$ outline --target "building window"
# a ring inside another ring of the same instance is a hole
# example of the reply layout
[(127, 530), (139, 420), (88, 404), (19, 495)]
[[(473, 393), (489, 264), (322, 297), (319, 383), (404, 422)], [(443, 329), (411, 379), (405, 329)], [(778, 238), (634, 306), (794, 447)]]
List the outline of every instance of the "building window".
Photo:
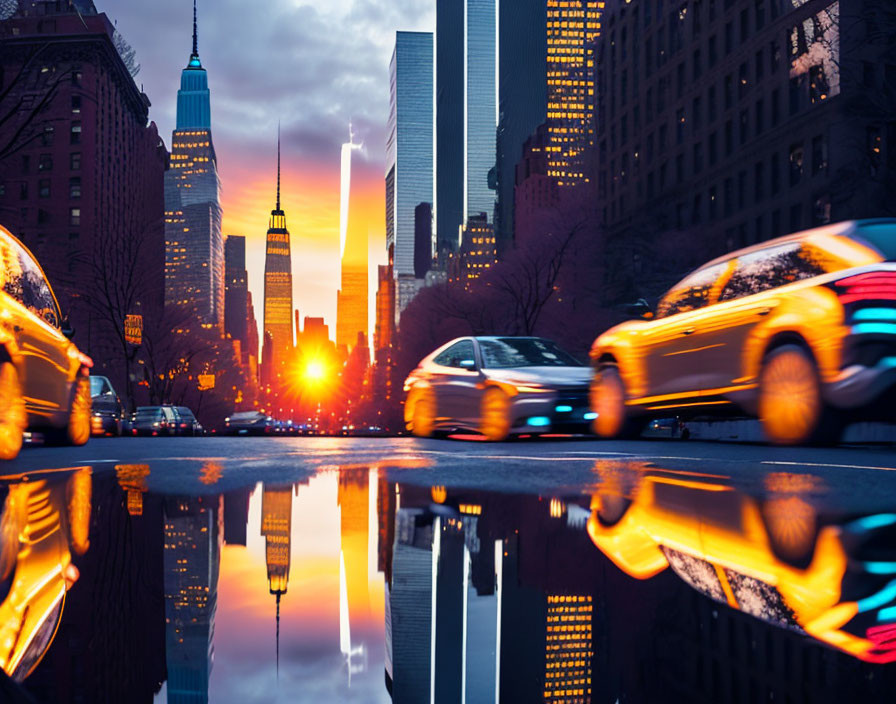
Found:
[(20, 183), (20, 200), (24, 201), (28, 199), (28, 182), (24, 181)]
[(764, 188), (765, 180), (764, 167), (764, 163), (760, 161), (755, 164), (754, 175), (754, 190), (755, 202), (758, 203), (762, 201), (765, 197)]
[(702, 109), (701, 98), (698, 96), (693, 99), (692, 106), (692, 120), (694, 133), (696, 134), (702, 126)]
[(709, 189), (709, 217), (710, 221), (715, 220), (717, 216), (718, 206), (717, 190), (714, 186)]
[(686, 120), (684, 110), (680, 107), (676, 112), (676, 143), (680, 146), (683, 142), (684, 138), (685, 124)]
[(69, 208), (70, 213), (70, 217), (69, 221), (71, 226), (75, 227), (80, 226), (81, 222), (81, 208)]
[(741, 11), (740, 16), (740, 39), (742, 43), (747, 41), (749, 37), (749, 12), (746, 8)]
[(790, 149), (789, 161), (790, 167), (790, 186), (798, 185), (801, 179), (803, 171), (803, 161), (804, 157), (802, 144), (791, 144)]
[(709, 137), (709, 162), (710, 166), (714, 166), (718, 160), (718, 132), (712, 132)]
[(70, 139), (70, 144), (81, 144), (81, 139), (82, 127), (80, 122), (73, 122), (71, 126)]
[(70, 199), (79, 199), (81, 196), (81, 177), (74, 177), (69, 179)]
[(734, 208), (734, 186), (733, 179), (729, 177), (724, 180), (724, 210), (725, 216), (729, 216), (733, 214)]
[(770, 192), (773, 196), (781, 191), (781, 160), (778, 153), (774, 153), (771, 158), (770, 169), (771, 173), (770, 188)]
[(757, 31), (761, 29), (764, 25), (765, 21), (765, 5), (764, 0), (755, 0), (754, 11), (755, 9), (755, 23)]
[(827, 172), (827, 150), (826, 143), (823, 136), (819, 135), (812, 139), (812, 171), (813, 175)]
[[(692, 71), (693, 81), (696, 82), (698, 81), (702, 73), (701, 61), (701, 57), (700, 48), (694, 50), (692, 60)], [(695, 12), (695, 17), (697, 14)]]
[(771, 97), (771, 124), (773, 127), (778, 125), (780, 118), (780, 89), (775, 88), (772, 92)]
[(732, 22), (727, 22), (724, 27), (725, 45), (725, 51), (726, 55), (730, 54), (733, 50), (734, 44), (734, 35), (733, 26)]
[(81, 95), (75, 95), (71, 97), (71, 110), (73, 114), (80, 114), (81, 110)]
[(703, 167), (703, 146), (702, 142), (697, 142), (693, 148), (693, 169), (695, 174), (699, 173)]
[(740, 171), (738, 175), (738, 208), (743, 209), (746, 207), (747, 177), (747, 171)]
[(77, 152), (70, 153), (70, 170), (75, 171), (81, 170), (81, 153)]
[(772, 41), (769, 46), (769, 50), (770, 72), (773, 73), (780, 67), (781, 59), (781, 52), (779, 43), (776, 41)]
[(691, 220), (693, 225), (697, 225), (701, 222), (702, 216), (702, 204), (701, 193), (696, 193), (693, 200), (692, 213), (691, 212), (692, 217)]
[(871, 164), (873, 172), (876, 172), (881, 163), (882, 145), (882, 131), (880, 126), (873, 125), (866, 128), (867, 144), (867, 149), (869, 160)]
[(830, 87), (822, 65), (816, 65), (809, 68), (809, 97), (812, 104), (826, 100), (829, 96), (830, 92)]
[(74, 65), (71, 70), (71, 81), (72, 85), (76, 86), (80, 86), (82, 81), (83, 75), (80, 66)]
[(711, 68), (715, 66), (717, 62), (718, 55), (717, 44), (717, 39), (715, 35), (709, 37), (708, 44), (708, 57), (709, 67)]
[(676, 179), (678, 183), (683, 182), (684, 178), (684, 154), (680, 154), (676, 156)]
[(21, 172), (24, 174), (28, 174), (30, 167), (30, 155), (23, 155), (21, 159)]
[(785, 233), (782, 230), (781, 217), (781, 213), (780, 209), (777, 209), (772, 212), (771, 217), (771, 236), (776, 237)]
[(53, 167), (52, 155), (47, 153), (39, 155), (38, 170), (41, 171), (51, 171)]
[(0, 198), (5, 197), (6, 193), (6, 188), (5, 183), (0, 183)]
[(729, 73), (724, 77), (724, 94), (725, 110), (729, 109), (733, 106), (734, 98), (734, 80), (733, 75)]
[(733, 124), (731, 120), (727, 120), (725, 124), (725, 157), (730, 157), (734, 150), (733, 127)]
[(708, 110), (707, 119), (710, 124), (716, 120), (717, 116), (717, 92), (715, 86), (711, 86), (708, 90)]
[(801, 204), (793, 204), (790, 209), (790, 230), (793, 232), (800, 230), (802, 226), (802, 208)]
[(755, 133), (758, 137), (764, 129), (764, 100), (758, 99), (755, 105)]
[(52, 146), (55, 130), (53, 126), (46, 126), (41, 136), (41, 145), (47, 147)]
[(817, 195), (813, 202), (813, 226), (819, 226), (831, 223), (831, 204), (829, 194)]
[(40, 198), (49, 198), (51, 194), (50, 193), (50, 179), (40, 179), (38, 182), (38, 194)]
[(744, 145), (749, 137), (748, 111), (743, 109), (740, 113), (740, 122), (739, 126), (740, 130), (740, 145)]

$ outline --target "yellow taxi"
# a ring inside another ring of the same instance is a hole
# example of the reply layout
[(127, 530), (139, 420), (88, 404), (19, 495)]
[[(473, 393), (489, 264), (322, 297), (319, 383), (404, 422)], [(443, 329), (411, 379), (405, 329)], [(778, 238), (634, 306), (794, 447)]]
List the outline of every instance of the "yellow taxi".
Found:
[(37, 472), (24, 476), (3, 478), (0, 482), (0, 668), (12, 679), (21, 682), (34, 670), (51, 645), (61, 620), (66, 593), (79, 578), (79, 571), (72, 562), (72, 554), (84, 555), (89, 547), (89, 530), (91, 510), (92, 478), (89, 467), (59, 472)]
[(663, 296), (654, 312), (643, 300), (634, 308), (641, 320), (628, 321), (598, 336), (590, 355), (596, 372), (590, 389), (595, 433), (606, 438), (637, 434), (650, 418), (680, 416), (689, 417), (724, 414), (758, 417), (768, 440), (778, 444), (837, 441), (846, 419), (893, 420), (896, 395), (896, 218), (839, 223), (790, 235), (723, 256), (700, 267)]
[(82, 445), (88, 441), (91, 431), (91, 393), (88, 373), (93, 362), (68, 339), (74, 334), (63, 321), (57, 301), (42, 269), (27, 248), (7, 230), (0, 225), (0, 459), (14, 459), (20, 451), (25, 429), (42, 432), (49, 442)]

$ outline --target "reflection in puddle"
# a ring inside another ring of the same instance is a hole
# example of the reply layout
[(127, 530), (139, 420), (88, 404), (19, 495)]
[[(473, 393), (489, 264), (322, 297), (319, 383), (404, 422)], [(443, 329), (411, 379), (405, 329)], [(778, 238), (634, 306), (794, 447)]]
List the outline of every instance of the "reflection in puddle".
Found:
[(896, 674), (879, 664), (896, 658), (896, 513), (839, 513), (818, 501), (827, 491), (825, 482), (810, 472), (764, 474), (756, 492), (741, 491), (724, 476), (653, 467), (644, 463), (602, 460), (594, 466), (594, 486), (542, 497), (404, 482), (427, 470), (351, 467), (319, 473), (302, 482), (265, 481), (235, 489), (230, 466), (209, 463), (191, 474), (197, 486), (193, 495), (158, 495), (152, 488), (160, 470), (147, 465), (123, 465), (92, 473), (87, 469), (8, 479), (3, 486), (0, 664), (40, 702), (318, 702), (327, 697), (346, 702), (559, 702), (783, 700), (803, 701), (888, 700)]

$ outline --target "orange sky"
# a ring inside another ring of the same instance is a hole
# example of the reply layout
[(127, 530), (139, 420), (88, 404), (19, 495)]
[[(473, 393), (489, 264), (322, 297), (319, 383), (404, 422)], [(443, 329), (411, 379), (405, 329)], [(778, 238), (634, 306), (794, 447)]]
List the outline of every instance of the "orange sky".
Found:
[[(331, 337), (335, 337), (336, 296), (340, 276), (339, 235), (340, 155), (336, 152), (330, 164), (294, 163), (284, 153), (281, 198), (290, 232), (294, 283), (294, 307), (299, 309), (302, 319), (307, 315), (326, 318)], [(229, 160), (221, 163), (223, 226), (225, 235), (243, 235), (247, 237), (247, 268), (259, 332), (263, 323), (263, 288), (265, 236), (271, 211), (275, 203), (276, 152), (273, 144), (271, 152), (246, 161)], [(385, 263), (385, 204), (384, 187), (379, 160), (368, 157), (367, 163), (356, 158), (352, 181), (354, 204), (367, 222), (370, 265), (370, 302), (371, 330), (376, 281), (376, 264)]]

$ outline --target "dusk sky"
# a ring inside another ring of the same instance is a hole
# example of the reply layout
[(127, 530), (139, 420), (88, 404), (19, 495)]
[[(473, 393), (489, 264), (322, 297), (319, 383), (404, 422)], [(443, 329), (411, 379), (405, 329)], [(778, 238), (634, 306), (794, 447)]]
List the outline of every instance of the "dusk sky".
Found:
[[(277, 122), (282, 121), (283, 157), (283, 203), (291, 236), (295, 305), (302, 315), (324, 316), (335, 336), (336, 291), (339, 284), (339, 169), (341, 144), (348, 141), (350, 120), (354, 127), (355, 141), (364, 143), (361, 166), (353, 175), (353, 188), (368, 218), (372, 292), (376, 285), (376, 264), (385, 262), (384, 156), (389, 95), (388, 67), (396, 30), (433, 30), (434, 0), (328, 0), (324, 3), (301, 0), (270, 0), (262, 4), (236, 0), (199, 0), (199, 54), (209, 75), (212, 107), (212, 129), (223, 193), (224, 233), (248, 237), (249, 278), (259, 329), (263, 321), (264, 238), (275, 195)], [(180, 77), (191, 50), (192, 0), (158, 0), (152, 3), (137, 3), (132, 0), (95, 0), (98, 11), (105, 12), (134, 47), (142, 68), (137, 78), (152, 102), (150, 116), (170, 149)]]

